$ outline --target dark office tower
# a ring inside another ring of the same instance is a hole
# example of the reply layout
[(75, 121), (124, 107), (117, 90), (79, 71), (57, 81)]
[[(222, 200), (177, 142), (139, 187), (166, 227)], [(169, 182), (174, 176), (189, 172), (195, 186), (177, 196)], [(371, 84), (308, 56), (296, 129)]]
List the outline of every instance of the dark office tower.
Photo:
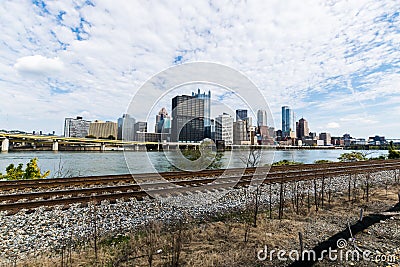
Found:
[(204, 101), (204, 127), (205, 129), (204, 138), (211, 138), (211, 117), (210, 119), (211, 113), (211, 93), (209, 90), (207, 95), (204, 91), (204, 93), (200, 93), (200, 89), (199, 88), (197, 93), (192, 92), (192, 96), (197, 98), (198, 99), (203, 99)]
[(236, 121), (243, 120), (248, 117), (247, 114), (247, 110), (243, 109), (240, 109), (236, 110)]
[(118, 132), (117, 139), (121, 140), (123, 139), (127, 141), (133, 141), (134, 139), (134, 126), (135, 122), (136, 122), (134, 118), (128, 114), (123, 114), (121, 118), (118, 119)]
[(286, 137), (293, 135), (290, 133), (295, 131), (294, 126), (294, 114), (292, 109), (291, 109), (287, 106), (283, 106), (282, 109), (282, 134)]
[(182, 96), (177, 96), (172, 99), (172, 125), (171, 140), (174, 142), (198, 142), (204, 139), (204, 100), (194, 97), (196, 96), (180, 95)]
[(296, 124), (296, 130), (297, 138), (300, 139), (305, 138), (303, 137), (309, 136), (309, 131), (308, 122), (303, 118), (301, 118)]

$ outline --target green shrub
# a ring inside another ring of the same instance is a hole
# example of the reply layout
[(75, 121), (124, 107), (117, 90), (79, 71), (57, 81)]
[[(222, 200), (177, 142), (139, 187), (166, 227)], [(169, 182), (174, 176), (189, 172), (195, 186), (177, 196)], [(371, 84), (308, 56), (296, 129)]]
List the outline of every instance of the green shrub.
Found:
[(352, 151), (354, 152), (345, 153), (341, 154), (339, 158), (337, 159), (341, 162), (348, 162), (363, 161), (367, 160), (367, 158), (365, 154), (361, 152)]
[(296, 165), (303, 164), (302, 162), (298, 162), (285, 160), (280, 160), (282, 161), (275, 162), (271, 165), (273, 166), (277, 166), (292, 165)]
[(388, 158), (391, 159), (400, 159), (400, 151), (394, 149), (393, 141), (391, 141), (389, 147), (389, 153)]
[(332, 163), (334, 161), (328, 160), (316, 160), (315, 159), (314, 164)]
[(14, 164), (10, 164), (6, 169), (6, 174), (4, 175), (3, 176), (0, 172), (0, 179), (13, 180), (20, 180), (37, 179), (41, 179), (45, 178), (50, 174), (49, 170), (45, 172), (42, 174), (40, 169), (37, 163), (38, 159), (36, 158), (32, 158), (29, 163), (27, 163), (25, 170), (21, 169), (23, 168), (23, 164), (21, 163), (16, 167), (15, 168)]

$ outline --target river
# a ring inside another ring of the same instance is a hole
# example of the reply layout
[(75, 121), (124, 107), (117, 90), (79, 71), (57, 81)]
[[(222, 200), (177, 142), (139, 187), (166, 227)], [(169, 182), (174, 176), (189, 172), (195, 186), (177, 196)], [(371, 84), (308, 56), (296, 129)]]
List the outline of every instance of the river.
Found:
[[(16, 152), (0, 153), (0, 172), (4, 174), (7, 166), (11, 163), (16, 165), (20, 163), (27, 164), (31, 158), (37, 157), (39, 165), (42, 171), (50, 170), (50, 177), (86, 176), (114, 174), (128, 174), (130, 169), (132, 173), (142, 173), (158, 171), (168, 171), (170, 166), (167, 159), (172, 152), (166, 152), (167, 157), (161, 152), (147, 152), (143, 151), (121, 152), (62, 152), (42, 151), (30, 152)], [(266, 151), (269, 160), (274, 162), (286, 159), (306, 163), (312, 163), (316, 160), (322, 159), (336, 161), (340, 154), (350, 151), (345, 150), (323, 149), (319, 150), (315, 149), (309, 150), (304, 149), (300, 150), (288, 150)], [(238, 152), (234, 152), (226, 151), (222, 159), (223, 167), (245, 167), (242, 161), (243, 155)], [(380, 155), (387, 154), (387, 150), (375, 150), (367, 151), (370, 157), (376, 157)], [(151, 164), (144, 164), (146, 158), (150, 159)], [(129, 169), (126, 161), (127, 157), (129, 161)]]

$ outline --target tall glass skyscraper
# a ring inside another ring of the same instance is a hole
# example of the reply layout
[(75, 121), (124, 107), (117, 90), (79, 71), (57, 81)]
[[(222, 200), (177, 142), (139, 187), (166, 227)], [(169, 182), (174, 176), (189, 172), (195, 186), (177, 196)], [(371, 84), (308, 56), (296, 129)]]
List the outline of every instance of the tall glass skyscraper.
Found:
[(288, 136), (290, 136), (290, 132), (295, 131), (294, 121), (294, 113), (292, 109), (291, 110), (289, 106), (282, 106), (282, 134), (287, 137)]
[(198, 88), (198, 93), (192, 92), (192, 96), (197, 98), (198, 99), (203, 99), (204, 103), (204, 138), (211, 138), (211, 93), (209, 90), (207, 95), (204, 91), (204, 93), (200, 93), (200, 89)]

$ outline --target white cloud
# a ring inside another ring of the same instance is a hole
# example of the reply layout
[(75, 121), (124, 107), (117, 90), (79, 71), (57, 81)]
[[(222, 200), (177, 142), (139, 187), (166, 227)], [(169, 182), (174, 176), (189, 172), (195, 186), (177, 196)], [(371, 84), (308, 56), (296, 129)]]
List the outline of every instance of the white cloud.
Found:
[(326, 127), (328, 129), (336, 129), (340, 128), (340, 124), (336, 122), (331, 122), (327, 124)]
[[(260, 89), (267, 100), (279, 125), (280, 105), (290, 105), (298, 114), (302, 114), (315, 127), (322, 130), (340, 118), (350, 115), (367, 118), (379, 112), (373, 108), (379, 105), (393, 121), (399, 114), (390, 113), (383, 103), (400, 95), (397, 78), (400, 72), (400, 26), (398, 4), (394, 1), (301, 1), (293, 0), (283, 2), (279, 0), (264, 1), (212, 3), (197, 1), (190, 4), (176, 0), (167, 3), (135, 1), (127, 0), (115, 2), (102, 0), (81, 2), (72, 0), (58, 1), (44, 1), (45, 7), (37, 6), (29, 1), (0, 1), (0, 98), (6, 97), (10, 100), (2, 106), (0, 113), (0, 128), (19, 128), (29, 130), (34, 126), (43, 125), (44, 130), (61, 129), (64, 117), (84, 114), (101, 119), (115, 119), (125, 111), (133, 94), (151, 76), (174, 64), (175, 57), (182, 56), (182, 62), (205, 61), (218, 62), (237, 69), (248, 76)], [(364, 129), (348, 121), (340, 121), (340, 129), (362, 136)], [(400, 128), (396, 125), (387, 128), (386, 136), (400, 132)], [(25, 114), (37, 119), (30, 125), (24, 122)], [(376, 128), (383, 123), (374, 118)], [(52, 118), (43, 122), (43, 117)]]
[(64, 65), (62, 61), (58, 57), (54, 58), (47, 58), (43, 56), (39, 55), (35, 55), (33, 56), (29, 56), (18, 58), (16, 64), (15, 62), (14, 67), (19, 73), (23, 74), (42, 75), (51, 75), (60, 72), (64, 69)]

